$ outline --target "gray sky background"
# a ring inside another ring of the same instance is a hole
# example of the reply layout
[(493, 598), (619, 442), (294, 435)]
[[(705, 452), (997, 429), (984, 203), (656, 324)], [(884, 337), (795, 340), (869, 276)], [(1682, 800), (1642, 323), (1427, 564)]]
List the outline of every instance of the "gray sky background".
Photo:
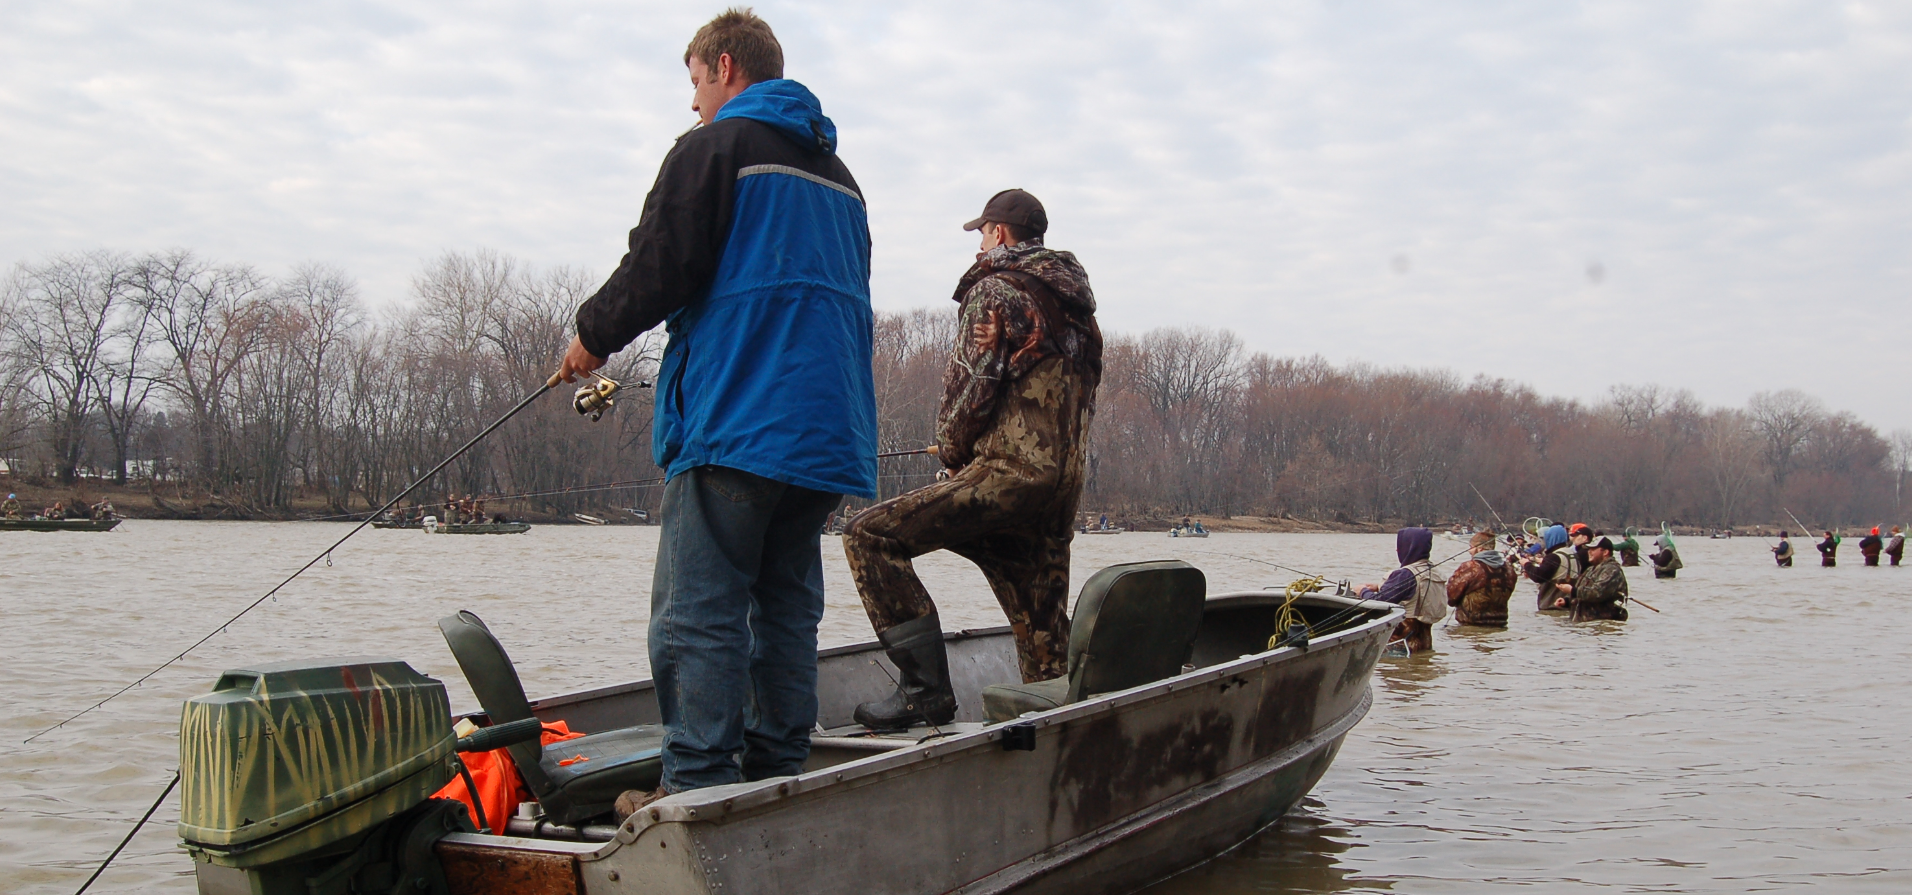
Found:
[[(811, 86), (841, 129), (841, 151), (867, 193), (875, 242), (874, 301), (883, 310), (943, 305), (975, 246), (959, 228), (996, 189), (1021, 185), (1049, 205), (1052, 245), (1077, 251), (1092, 274), (1105, 330), (1135, 333), (1165, 324), (1232, 328), (1255, 350), (1515, 378), (1548, 393), (1597, 399), (1611, 384), (1655, 382), (1735, 405), (1756, 391), (1796, 386), (1887, 429), (1912, 426), (1905, 376), (1912, 232), (1912, 4), (1737, 2), (1490, 3), (757, 3), (785, 44), (789, 75)], [(0, 264), (71, 250), (188, 248), (278, 274), (303, 259), (333, 262), (355, 274), (372, 304), (404, 301), (421, 262), (447, 249), (493, 248), (539, 265), (570, 264), (608, 275), (666, 149), (693, 121), (681, 55), (692, 32), (721, 6), (655, 2), (305, 3), (0, 1)]]

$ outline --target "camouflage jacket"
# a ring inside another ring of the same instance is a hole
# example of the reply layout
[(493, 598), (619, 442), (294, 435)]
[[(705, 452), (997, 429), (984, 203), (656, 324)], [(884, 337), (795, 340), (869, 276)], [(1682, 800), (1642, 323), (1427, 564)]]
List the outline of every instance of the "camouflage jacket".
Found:
[(1609, 603), (1623, 604), (1629, 595), (1628, 584), (1619, 563), (1610, 558), (1605, 561), (1592, 564), (1580, 573), (1574, 584), (1570, 600), (1575, 607), (1584, 607)]
[(944, 394), (936, 425), (940, 460), (954, 470), (979, 459), (995, 459), (1027, 466), (1023, 473), (1045, 480), (1079, 462), (1101, 374), (1101, 336), (1094, 316), (1095, 300), (1085, 271), (1072, 254), (1048, 249), (1036, 240), (1009, 247), (999, 247), (982, 255), (960, 281), (954, 297), (960, 304), (957, 340), (944, 379)]

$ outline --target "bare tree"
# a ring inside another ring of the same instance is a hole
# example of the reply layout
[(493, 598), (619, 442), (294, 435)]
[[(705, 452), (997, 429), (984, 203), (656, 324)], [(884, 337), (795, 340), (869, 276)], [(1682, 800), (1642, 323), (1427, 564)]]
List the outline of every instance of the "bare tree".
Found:
[(1815, 423), (1825, 415), (1824, 406), (1816, 399), (1796, 390), (1761, 392), (1750, 398), (1748, 409), (1753, 424), (1764, 440), (1763, 457), (1772, 471), (1775, 486), (1783, 488)]
[(1904, 485), (1908, 472), (1912, 472), (1912, 429), (1896, 429), (1888, 436), (1891, 463), (1894, 479), (1894, 492), (1893, 517), (1902, 519), (1904, 514)]
[(142, 258), (135, 268), (132, 284), (137, 300), (148, 315), (165, 350), (162, 382), (167, 390), (184, 408), (194, 446), (192, 469), (200, 484), (216, 489), (228, 486), (239, 477), (226, 456), (232, 440), (231, 413), (237, 399), (233, 380), (245, 359), (258, 349), (266, 335), (270, 283), (248, 266), (216, 266), (183, 249)]
[(89, 428), (95, 423), (91, 413), (102, 390), (119, 305), (125, 298), (127, 264), (122, 257), (104, 252), (57, 256), (42, 264), (17, 266), (6, 287), (13, 313), (0, 323), (6, 330), (11, 348), (29, 373), (28, 393), (41, 409), (47, 447), (59, 481), (70, 484), (76, 480), (85, 450)]
[(1756, 473), (1756, 464), (1760, 450), (1759, 438), (1746, 413), (1730, 409), (1717, 411), (1705, 417), (1701, 424), (1702, 439), (1706, 451), (1707, 469), (1717, 503), (1711, 518), (1729, 526), (1734, 523)]

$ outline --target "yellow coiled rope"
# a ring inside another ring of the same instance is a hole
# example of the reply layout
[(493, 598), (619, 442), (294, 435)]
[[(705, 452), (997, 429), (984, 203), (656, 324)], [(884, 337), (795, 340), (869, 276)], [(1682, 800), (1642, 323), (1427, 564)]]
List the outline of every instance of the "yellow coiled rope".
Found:
[(1326, 580), (1325, 576), (1313, 576), (1294, 580), (1284, 589), (1285, 599), (1278, 609), (1276, 631), (1269, 639), (1267, 649), (1276, 649), (1293, 625), (1302, 625), (1311, 638), (1315, 633), (1304, 614), (1296, 608), (1295, 603), (1299, 596), (1324, 589)]

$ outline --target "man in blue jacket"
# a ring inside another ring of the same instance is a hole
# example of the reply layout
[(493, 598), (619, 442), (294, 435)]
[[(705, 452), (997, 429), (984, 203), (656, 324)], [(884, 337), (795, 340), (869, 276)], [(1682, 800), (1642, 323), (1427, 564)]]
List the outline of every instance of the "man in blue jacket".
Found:
[(819, 530), (843, 495), (876, 496), (875, 423), (867, 218), (859, 187), (835, 152), (835, 128), (806, 87), (782, 77), (782, 50), (769, 26), (748, 11), (730, 10), (699, 29), (685, 56), (702, 125), (682, 136), (665, 159), (620, 266), (576, 314), (577, 335), (560, 367), (567, 380), (599, 368), (604, 359), (662, 321), (670, 332), (655, 390), (654, 458), (668, 475), (652, 594), (649, 653), (666, 734), (660, 791), (627, 793), (618, 808), (625, 815), (662, 794), (801, 772), (817, 712), (816, 630), (824, 609)]

